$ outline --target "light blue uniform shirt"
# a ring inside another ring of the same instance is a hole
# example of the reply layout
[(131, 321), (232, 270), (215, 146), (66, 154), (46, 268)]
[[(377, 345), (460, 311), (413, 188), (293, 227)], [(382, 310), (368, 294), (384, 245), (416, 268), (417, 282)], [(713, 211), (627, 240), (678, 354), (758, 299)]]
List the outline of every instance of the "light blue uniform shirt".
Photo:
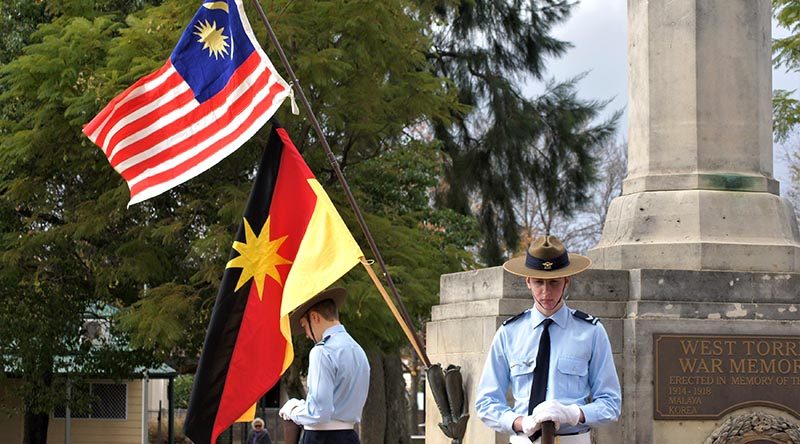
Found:
[(365, 352), (346, 331), (343, 325), (336, 325), (325, 330), (322, 340), (312, 348), (309, 357), (309, 367), (307, 380), (308, 390), (305, 406), (299, 409), (291, 418), (296, 424), (307, 425), (323, 424), (332, 420), (359, 424), (367, 395), (370, 369)]
[[(592, 426), (617, 420), (621, 409), (621, 391), (613, 360), (610, 343), (604, 327), (598, 323), (593, 324), (574, 316), (574, 311), (565, 305), (550, 317), (554, 321), (549, 327), (551, 349), (546, 400), (555, 399), (565, 405), (578, 404), (584, 414), (585, 422), (574, 426), (562, 424), (557, 433), (566, 434), (586, 431)], [(515, 434), (511, 426), (516, 418), (527, 414), (539, 341), (543, 331), (542, 321), (546, 318), (534, 307), (521, 314), (518, 318), (500, 327), (496, 333), (479, 383), (476, 404), (477, 413), (483, 422), (494, 430), (502, 433)], [(506, 395), (510, 387), (514, 407), (509, 407)]]

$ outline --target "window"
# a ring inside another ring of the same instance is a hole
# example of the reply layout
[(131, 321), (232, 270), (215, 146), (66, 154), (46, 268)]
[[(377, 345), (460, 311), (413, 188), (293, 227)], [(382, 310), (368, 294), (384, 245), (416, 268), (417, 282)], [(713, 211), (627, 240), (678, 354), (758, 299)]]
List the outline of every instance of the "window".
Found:
[[(71, 418), (100, 419), (127, 419), (127, 384), (101, 383), (91, 383), (80, 387), (73, 387), (72, 393), (76, 398), (80, 397), (84, 397), (90, 401), (84, 408), (76, 407), (71, 409), (70, 414)], [(54, 418), (65, 418), (66, 414), (66, 410), (64, 406), (57, 406), (54, 410), (53, 414)]]

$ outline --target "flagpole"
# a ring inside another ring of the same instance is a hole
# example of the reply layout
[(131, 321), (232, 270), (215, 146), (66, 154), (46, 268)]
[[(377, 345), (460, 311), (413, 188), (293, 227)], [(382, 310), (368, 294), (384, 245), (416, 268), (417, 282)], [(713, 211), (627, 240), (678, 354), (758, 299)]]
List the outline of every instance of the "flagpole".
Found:
[[(268, 32), (270, 39), (278, 54), (284, 67), (289, 75), (292, 83), (292, 87), (299, 98), (323, 147), (325, 154), (346, 194), (348, 200), (355, 214), (372, 252), (381, 269), (396, 304), (393, 311), (398, 310), (400, 317), (396, 316), (398, 322), (409, 337), (413, 347), (426, 368), (430, 367), (430, 362), (422, 346), (422, 342), (415, 330), (411, 327), (412, 323), (409, 315), (399, 295), (381, 255), (362, 214), (318, 121), (281, 46), (267, 18), (265, 13), (258, 0), (252, 0)], [(373, 279), (377, 286), (379, 280)], [(384, 287), (378, 286), (380, 292)]]

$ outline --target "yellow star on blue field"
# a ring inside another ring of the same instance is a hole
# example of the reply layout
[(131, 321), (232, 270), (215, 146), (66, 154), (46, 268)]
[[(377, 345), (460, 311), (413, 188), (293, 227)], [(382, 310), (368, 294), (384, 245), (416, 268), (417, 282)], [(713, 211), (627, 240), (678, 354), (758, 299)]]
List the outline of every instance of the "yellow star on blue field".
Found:
[(209, 49), (209, 56), (213, 56), (216, 59), (229, 53), (227, 48), (229, 45), (226, 41), (229, 37), (223, 34), (225, 27), (217, 28), (216, 22), (210, 23), (206, 19), (205, 22), (200, 21), (195, 26), (196, 31), (194, 34), (200, 37), (196, 42), (203, 43), (203, 49)]
[(262, 301), (263, 288), (266, 276), (269, 276), (281, 285), (283, 285), (281, 277), (277, 269), (277, 265), (289, 264), (293, 262), (277, 254), (279, 249), (288, 236), (283, 236), (274, 240), (270, 239), (270, 218), (268, 217), (260, 233), (255, 235), (246, 218), (244, 220), (245, 234), (246, 238), (244, 243), (235, 241), (232, 248), (241, 254), (227, 262), (226, 268), (241, 268), (242, 272), (236, 286), (235, 291), (239, 290), (249, 279), (253, 278), (257, 287), (258, 296)]

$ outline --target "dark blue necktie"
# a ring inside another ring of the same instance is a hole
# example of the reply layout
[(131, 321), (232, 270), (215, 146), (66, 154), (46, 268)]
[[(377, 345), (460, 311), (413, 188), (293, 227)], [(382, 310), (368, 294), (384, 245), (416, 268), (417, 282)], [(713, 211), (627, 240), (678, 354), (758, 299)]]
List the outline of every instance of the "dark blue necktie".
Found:
[[(541, 323), (543, 330), (540, 338), (533, 377), (533, 382), (529, 399), (528, 414), (529, 416), (537, 405), (545, 400), (548, 378), (550, 359), (550, 351), (551, 347), (550, 340), (549, 327), (554, 321), (548, 317)], [(530, 436), (530, 441), (535, 441), (541, 434), (541, 429)]]

